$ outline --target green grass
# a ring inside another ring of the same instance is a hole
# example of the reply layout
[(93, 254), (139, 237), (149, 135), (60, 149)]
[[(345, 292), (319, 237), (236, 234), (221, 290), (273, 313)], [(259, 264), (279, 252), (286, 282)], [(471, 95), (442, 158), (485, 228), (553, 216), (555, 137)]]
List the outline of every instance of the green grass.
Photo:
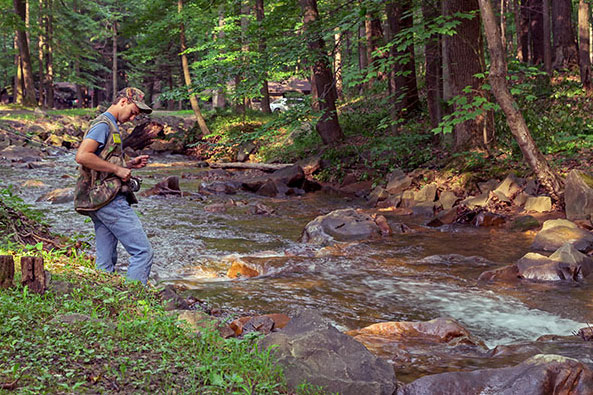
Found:
[[(26, 287), (18, 286), (0, 292), (0, 383), (9, 383), (18, 379), (17, 388), (20, 393), (91, 392), (120, 392), (246, 393), (260, 394), (285, 392), (282, 373), (267, 351), (257, 351), (256, 338), (224, 340), (215, 330), (202, 330), (199, 335), (179, 326), (175, 317), (165, 312), (155, 290), (127, 282), (120, 276), (94, 272), (91, 261), (81, 256), (70, 257), (59, 253), (44, 253), (46, 268), (52, 272), (52, 281), (72, 285), (69, 293), (49, 291), (43, 295), (31, 294)], [(60, 323), (55, 317), (73, 313), (85, 314), (91, 318), (85, 321), (69, 324)], [(17, 263), (22, 252), (0, 250), (0, 255), (15, 254)]]

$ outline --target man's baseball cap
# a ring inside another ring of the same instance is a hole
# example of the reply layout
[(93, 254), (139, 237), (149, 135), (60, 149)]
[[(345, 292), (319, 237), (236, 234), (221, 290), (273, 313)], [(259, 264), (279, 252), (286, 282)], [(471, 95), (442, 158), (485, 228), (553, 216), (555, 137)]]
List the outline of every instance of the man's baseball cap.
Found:
[(124, 97), (136, 104), (140, 111), (148, 114), (152, 112), (152, 110), (144, 101), (144, 96), (145, 98), (144, 92), (137, 88), (130, 87), (119, 90), (118, 97)]

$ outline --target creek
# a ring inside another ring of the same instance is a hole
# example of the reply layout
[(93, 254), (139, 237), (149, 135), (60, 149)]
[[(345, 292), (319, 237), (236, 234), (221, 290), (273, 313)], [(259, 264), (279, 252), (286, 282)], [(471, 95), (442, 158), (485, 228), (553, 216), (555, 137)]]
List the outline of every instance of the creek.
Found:
[[(305, 225), (317, 216), (341, 208), (364, 207), (364, 200), (348, 199), (319, 192), (285, 199), (268, 198), (241, 192), (235, 195), (211, 195), (202, 200), (195, 196), (177, 197), (141, 197), (137, 209), (155, 251), (152, 276), (155, 281), (183, 286), (212, 305), (241, 314), (264, 313), (291, 313), (302, 307), (313, 308), (329, 319), (341, 330), (356, 329), (376, 322), (429, 320), (441, 316), (448, 316), (457, 320), (489, 347), (518, 342), (530, 342), (545, 334), (567, 335), (593, 321), (593, 284), (590, 280), (578, 285), (522, 284), (478, 284), (476, 280), (481, 272), (514, 262), (529, 250), (534, 234), (458, 225), (434, 229), (421, 226), (422, 220), (408, 216), (397, 217), (387, 212), (382, 213), (391, 221), (403, 222), (419, 230), (413, 233), (389, 236), (382, 239), (322, 249), (296, 242)], [(53, 189), (74, 186), (76, 174), (74, 154), (70, 153), (45, 159), (49, 165), (31, 169), (24, 164), (1, 164), (0, 169), (1, 186), (12, 184), (26, 202), (45, 210), (53, 231), (70, 235), (74, 233), (94, 234), (90, 221), (74, 212), (71, 204), (34, 203), (39, 196)], [(143, 190), (171, 175), (181, 176), (180, 185), (182, 191), (197, 192), (201, 180), (191, 177), (203, 171), (183, 156), (165, 156), (152, 159), (150, 166), (134, 173), (144, 178)], [(263, 275), (250, 279), (232, 280), (226, 277), (230, 262), (238, 256), (258, 268)], [(222, 214), (204, 211), (206, 205), (230, 200), (236, 203)], [(267, 216), (251, 214), (248, 208), (253, 203), (262, 203), (274, 209), (274, 214)], [(43, 188), (20, 187), (28, 179), (44, 181)], [(118, 269), (124, 271), (128, 255), (121, 248)], [(593, 364), (591, 355), (573, 355), (585, 363)]]

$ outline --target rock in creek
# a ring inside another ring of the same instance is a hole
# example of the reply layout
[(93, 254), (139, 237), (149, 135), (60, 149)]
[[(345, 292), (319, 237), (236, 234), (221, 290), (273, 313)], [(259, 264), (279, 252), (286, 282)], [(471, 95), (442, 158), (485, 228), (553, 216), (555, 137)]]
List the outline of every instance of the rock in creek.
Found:
[(0, 159), (8, 160), (15, 162), (33, 162), (38, 160), (45, 155), (41, 150), (33, 148), (25, 147), (20, 147), (12, 145), (5, 148), (0, 151)]
[(331, 393), (339, 392), (344, 395), (377, 394), (392, 395), (396, 389), (395, 373), (391, 365), (370, 353), (364, 346), (347, 335), (340, 332), (316, 313), (311, 311), (303, 311), (294, 316), (283, 330), (270, 334), (260, 341), (260, 348), (266, 348), (276, 345), (273, 351), (278, 362), (284, 369), (286, 380), (289, 387), (293, 389), (305, 381), (313, 385), (323, 386), (325, 390)]
[(257, 331), (261, 333), (268, 334), (273, 331), (284, 328), (290, 320), (290, 317), (284, 314), (267, 314), (259, 316), (248, 316), (239, 318), (231, 322), (229, 325), (235, 332), (236, 337), (244, 334)]
[(538, 196), (536, 197), (528, 197), (525, 202), (524, 209), (528, 212), (548, 212), (552, 210), (552, 202), (550, 196)]
[(568, 220), (593, 219), (593, 177), (580, 170), (572, 170), (567, 177), (565, 184), (565, 194), (564, 192), (566, 216)]
[(306, 243), (325, 245), (329, 244), (335, 241), (346, 241), (363, 240), (381, 236), (381, 229), (370, 215), (358, 212), (354, 209), (344, 209), (340, 210), (336, 210), (325, 215), (317, 217), (306, 225), (302, 235), (300, 241)]
[(566, 243), (556, 251), (549, 257), (536, 253), (528, 253), (520, 259), (515, 264), (506, 266), (493, 270), (482, 273), (477, 280), (481, 281), (514, 281), (521, 279), (540, 281), (578, 281), (588, 276), (593, 270), (593, 259), (580, 252), (570, 243)]
[(59, 189), (56, 189), (45, 194), (40, 197), (36, 200), (37, 202), (44, 201), (49, 201), (53, 204), (58, 204), (69, 203), (73, 202), (74, 198), (74, 188), (63, 188)]
[(444, 394), (456, 395), (477, 394), (528, 394), (532, 395), (565, 394), (584, 395), (593, 393), (593, 371), (577, 360), (556, 355), (544, 354), (539, 354), (514, 367), (491, 369), (485, 369), (468, 372), (450, 372), (426, 376), (398, 389), (397, 395)]
[(158, 183), (153, 187), (140, 193), (141, 196), (166, 195), (182, 195), (179, 185), (179, 178), (176, 176), (171, 176)]
[(385, 188), (388, 193), (393, 194), (401, 193), (412, 185), (412, 179), (399, 169), (394, 170), (389, 176), (388, 182), (386, 188)]
[(575, 223), (567, 220), (558, 219), (545, 221), (542, 228), (537, 234), (532, 245), (533, 250), (554, 251), (563, 245), (568, 242), (572, 243), (579, 251), (588, 252), (593, 248), (593, 234), (584, 230), (579, 228)]

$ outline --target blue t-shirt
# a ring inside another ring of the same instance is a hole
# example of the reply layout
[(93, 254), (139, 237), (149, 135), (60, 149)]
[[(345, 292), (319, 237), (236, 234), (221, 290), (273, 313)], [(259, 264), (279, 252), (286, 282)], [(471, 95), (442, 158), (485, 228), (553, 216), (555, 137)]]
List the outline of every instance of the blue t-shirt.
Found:
[[(100, 144), (95, 152), (97, 156), (101, 153), (107, 141), (110, 129), (108, 125), (102, 121), (91, 128), (85, 138), (89, 138), (96, 141)], [(115, 117), (108, 112), (103, 113), (108, 117), (115, 126), (119, 132), (119, 129)]]

